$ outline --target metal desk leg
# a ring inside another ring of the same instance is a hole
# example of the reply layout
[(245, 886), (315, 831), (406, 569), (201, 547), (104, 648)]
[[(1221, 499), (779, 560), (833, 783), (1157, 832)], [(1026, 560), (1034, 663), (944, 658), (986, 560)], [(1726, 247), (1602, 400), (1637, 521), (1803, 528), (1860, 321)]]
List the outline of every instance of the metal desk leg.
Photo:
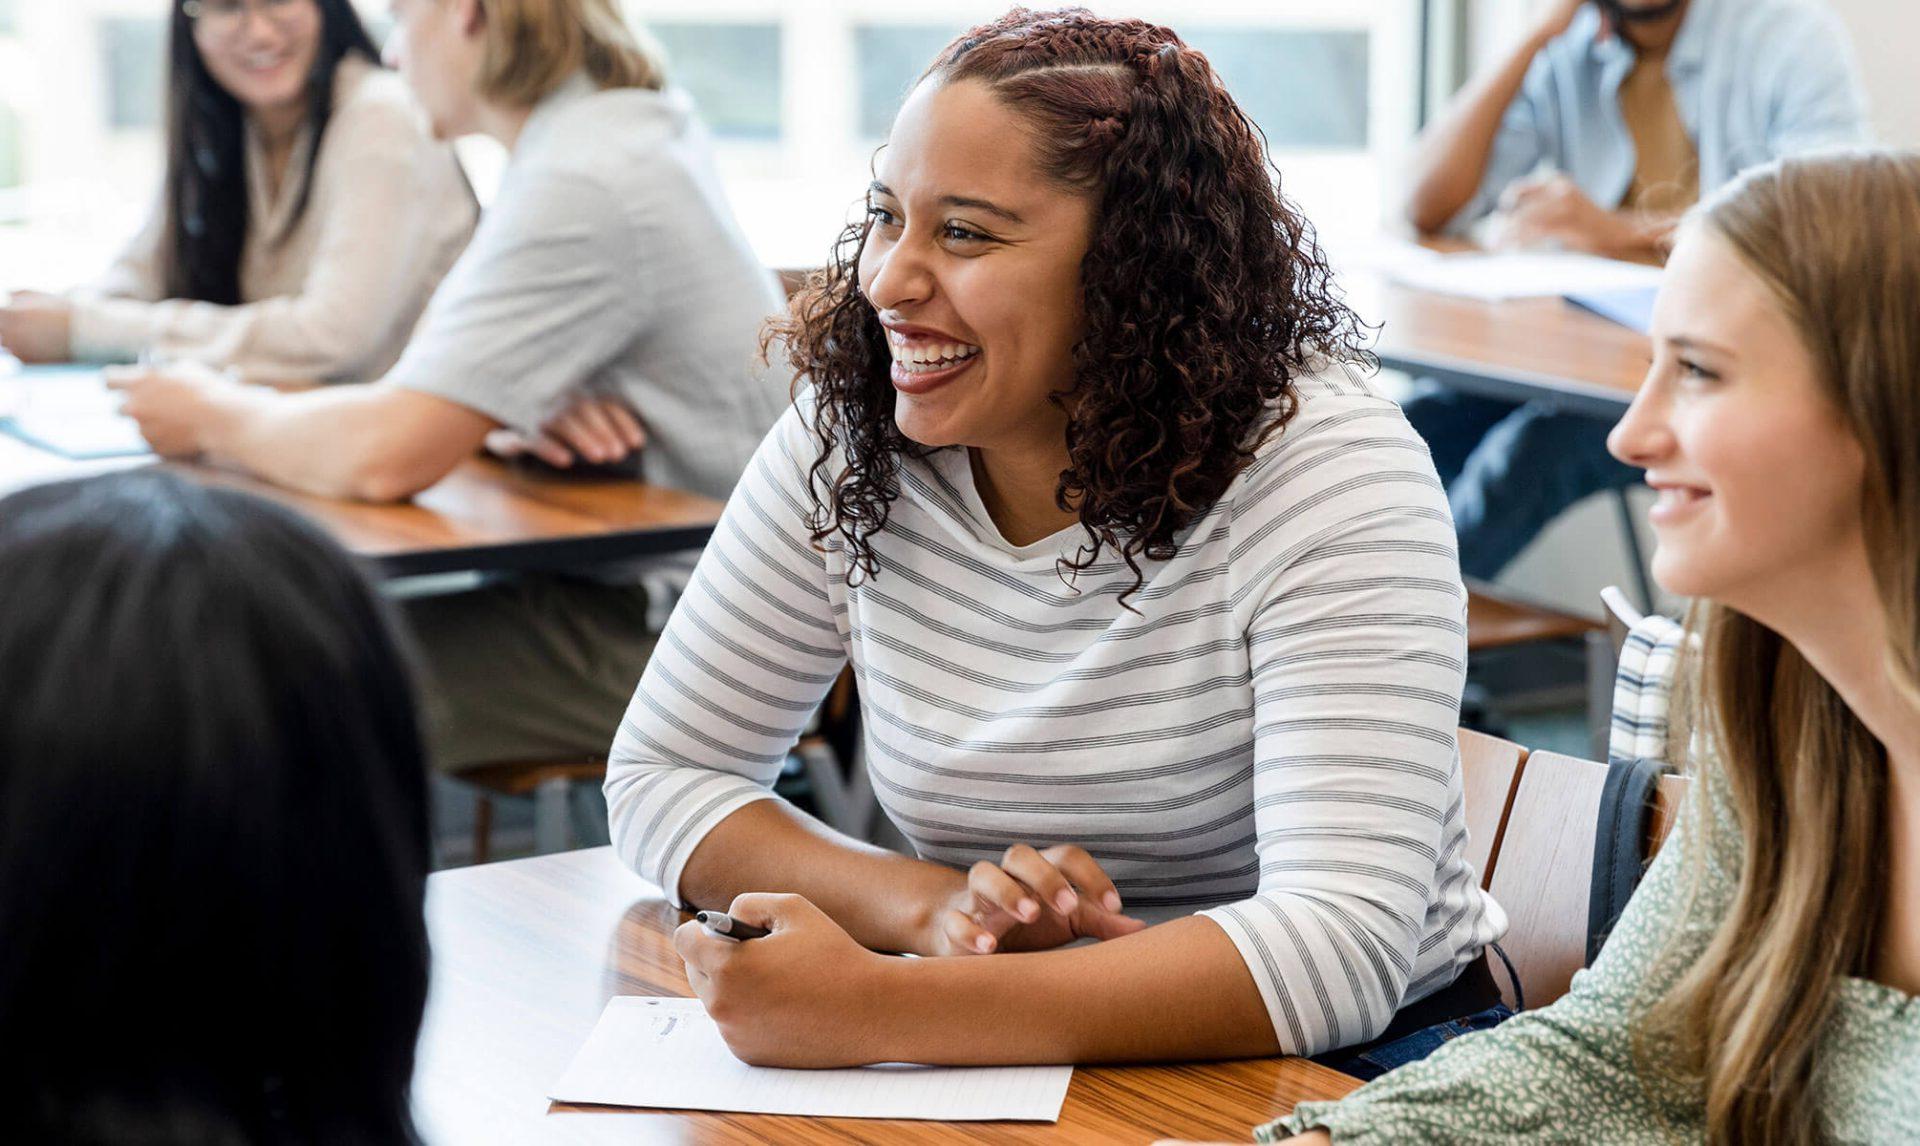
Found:
[(1631, 504), (1629, 486), (1614, 489), (1615, 501), (1623, 540), (1632, 569), (1639, 598), (1638, 604), (1645, 612), (1653, 612), (1656, 606), (1654, 586), (1650, 576), (1637, 529), (1633, 508)]
[(562, 776), (542, 782), (536, 789), (534, 795), (534, 842), (536, 854), (548, 854), (568, 850), (570, 842), (569, 817), (569, 799), (570, 781)]

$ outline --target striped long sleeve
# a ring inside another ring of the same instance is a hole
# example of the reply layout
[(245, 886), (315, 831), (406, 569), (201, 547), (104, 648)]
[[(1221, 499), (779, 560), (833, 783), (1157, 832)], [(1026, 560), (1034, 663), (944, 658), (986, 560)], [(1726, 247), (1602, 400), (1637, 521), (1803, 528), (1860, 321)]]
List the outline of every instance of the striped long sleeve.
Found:
[(1402, 1003), (1450, 983), (1484, 927), (1476, 874), (1460, 860), (1465, 843), (1455, 732), (1465, 664), (1465, 596), (1457, 571), (1451, 518), (1425, 450), (1393, 406), (1378, 401), (1311, 423), (1287, 451), (1264, 456), (1235, 499), (1235, 541), (1227, 556), (1232, 602), (1243, 622), (1253, 686), (1253, 810), (1260, 880), (1252, 898), (1204, 912), (1224, 928), (1252, 967), (1284, 1050), (1308, 1055), (1380, 1034)]
[(1173, 559), (1145, 565), (1146, 583), (1122, 605), (1133, 575), (1112, 553), (1074, 577), (1059, 565), (1085, 538), (1076, 527), (1023, 547), (1004, 540), (981, 503), (963, 450), (902, 461), (899, 495), (874, 543), (879, 572), (850, 585), (843, 553), (809, 543), (807, 473), (818, 452), (799, 410), (774, 429), (741, 482), (639, 689), (615, 744), (607, 787), (615, 843), (626, 862), (673, 892), (692, 848), (726, 815), (768, 791), (783, 754), (841, 666), (851, 659), (862, 699), (866, 761), (883, 808), (924, 859), (962, 866), (1018, 843), (1083, 845), (1115, 879), (1130, 912), (1154, 920), (1201, 911), (1230, 935), (1258, 984), (1283, 1049), (1301, 1054), (1359, 1041), (1383, 1028), (1397, 1006), (1446, 984), (1504, 925), (1466, 861), (1461, 781), (1453, 740), (1464, 661), (1464, 603), (1445, 502), (1424, 448), (1394, 405), (1345, 372), (1301, 384), (1301, 410), (1183, 537)]
[(844, 635), (829, 599), (826, 559), (808, 539), (804, 467), (796, 451), (806, 448), (803, 429), (792, 410), (765, 439), (736, 488), (647, 666), (612, 748), (605, 787), (613, 844), (626, 863), (677, 898), (680, 874), (693, 849), (714, 826), (745, 804), (769, 797), (785, 756), (846, 661)]

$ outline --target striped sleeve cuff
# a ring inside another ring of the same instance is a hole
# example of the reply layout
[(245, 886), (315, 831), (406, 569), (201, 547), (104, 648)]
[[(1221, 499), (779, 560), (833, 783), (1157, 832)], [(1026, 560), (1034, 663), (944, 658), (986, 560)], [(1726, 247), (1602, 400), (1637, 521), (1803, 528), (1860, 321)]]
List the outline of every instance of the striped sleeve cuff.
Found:
[(1282, 1053), (1299, 1055), (1317, 1053), (1326, 1036), (1315, 1038), (1306, 1029), (1307, 1018), (1281, 988), (1278, 956), (1262, 933), (1251, 925), (1242, 913), (1249, 904), (1244, 903), (1203, 910), (1197, 913), (1218, 925), (1233, 942), (1247, 966), (1269, 1015)]
[[(680, 884), (685, 866), (697, 847), (716, 826), (739, 809), (758, 800), (779, 798), (772, 790), (748, 778), (721, 771), (670, 769), (638, 798), (638, 803), (624, 817), (629, 831), (622, 834), (635, 843), (637, 852), (622, 856), (634, 870), (657, 883), (676, 903), (687, 905)], [(696, 906), (721, 908), (726, 905), (705, 904)]]

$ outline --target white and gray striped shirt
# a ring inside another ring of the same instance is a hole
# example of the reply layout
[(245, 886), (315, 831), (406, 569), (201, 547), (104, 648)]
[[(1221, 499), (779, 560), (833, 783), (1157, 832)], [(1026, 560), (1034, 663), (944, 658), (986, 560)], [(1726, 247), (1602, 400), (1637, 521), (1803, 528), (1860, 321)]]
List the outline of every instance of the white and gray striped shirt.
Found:
[(868, 762), (881, 803), (923, 858), (960, 866), (996, 856), (1012, 843), (1083, 845), (1115, 880), (1130, 912), (1157, 919), (1200, 909), (1233, 939), (1257, 983), (1284, 1051), (1306, 1054), (1365, 1040), (1383, 1030), (1397, 1008), (1444, 986), (1506, 926), (1465, 858), (1466, 830), (1454, 733), (1464, 670), (1464, 602), (1447, 505), (1424, 446), (1395, 406), (1345, 370), (1301, 382), (1301, 411), (1186, 534), (1172, 560), (1145, 564), (1148, 583), (1121, 608), (1132, 574), (1109, 553), (1069, 585), (1055, 563), (1085, 540), (1078, 525), (1026, 547), (1006, 543), (984, 511), (963, 449), (905, 461), (887, 525), (873, 540), (879, 573), (852, 586), (837, 543), (809, 544), (807, 471), (819, 451), (800, 410), (790, 410), (757, 451), (647, 669), (615, 742), (606, 786), (614, 844), (626, 863), (673, 893), (693, 848), (723, 818), (769, 791), (787, 749), (850, 656), (862, 701)]

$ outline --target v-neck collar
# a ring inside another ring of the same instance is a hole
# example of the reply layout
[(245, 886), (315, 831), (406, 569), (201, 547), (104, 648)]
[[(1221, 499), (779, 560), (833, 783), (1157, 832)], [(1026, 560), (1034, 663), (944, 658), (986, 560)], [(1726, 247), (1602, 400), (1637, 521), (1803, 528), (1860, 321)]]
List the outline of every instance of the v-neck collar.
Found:
[(311, 123), (303, 124), (296, 137), (277, 191), (270, 189), (270, 173), (265, 146), (250, 121), (245, 128), (245, 149), (250, 216), (258, 222), (259, 233), (272, 242), (281, 238), (291, 223), (294, 206), (298, 203), (308, 181), (313, 137)]
[[(265, 146), (249, 118), (243, 127), (243, 146), (250, 215), (258, 234), (271, 243), (282, 239), (293, 221), (293, 211), (307, 189), (314, 148), (318, 145), (311, 121), (303, 122), (295, 138), (278, 191), (269, 191), (269, 172)], [(336, 115), (357, 85), (374, 65), (350, 53), (339, 61), (333, 79), (333, 110)]]

